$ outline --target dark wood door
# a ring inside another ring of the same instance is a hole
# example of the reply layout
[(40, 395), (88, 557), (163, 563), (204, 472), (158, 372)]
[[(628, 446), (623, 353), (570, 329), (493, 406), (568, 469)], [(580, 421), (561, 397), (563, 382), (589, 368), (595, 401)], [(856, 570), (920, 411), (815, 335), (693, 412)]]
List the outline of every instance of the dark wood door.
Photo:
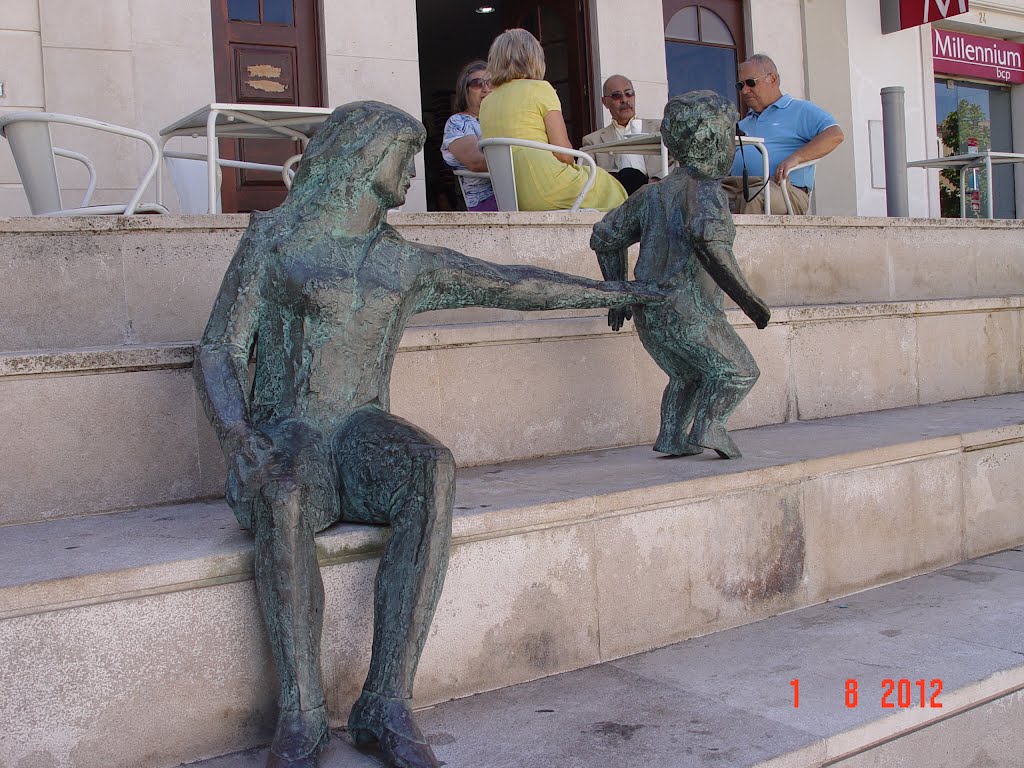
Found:
[(537, 37), (544, 49), (546, 65), (546, 78), (555, 89), (559, 97), (570, 140), (575, 148), (581, 145), (583, 136), (593, 130), (593, 117), (591, 99), (592, 69), (589, 52), (589, 9), (587, 0), (514, 0), (505, 6), (505, 24), (510, 27), (518, 26), (527, 29)]
[[(308, 106), (323, 106), (323, 91), (320, 70), (320, 0), (212, 0), (212, 15), (216, 97), (219, 102)], [(224, 212), (244, 212), (274, 208), (283, 201), (286, 191), (279, 173), (223, 168), (222, 199)], [(302, 149), (297, 141), (244, 139), (220, 141), (221, 157), (262, 163), (279, 164)]]

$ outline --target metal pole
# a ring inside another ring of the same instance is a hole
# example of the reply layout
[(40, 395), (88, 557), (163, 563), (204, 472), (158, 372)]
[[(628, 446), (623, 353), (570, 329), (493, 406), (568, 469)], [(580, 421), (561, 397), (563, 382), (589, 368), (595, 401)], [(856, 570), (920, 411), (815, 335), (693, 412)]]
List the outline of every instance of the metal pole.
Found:
[(905, 90), (900, 86), (881, 88), (884, 158), (886, 187), (887, 215), (891, 217), (909, 217), (905, 108)]

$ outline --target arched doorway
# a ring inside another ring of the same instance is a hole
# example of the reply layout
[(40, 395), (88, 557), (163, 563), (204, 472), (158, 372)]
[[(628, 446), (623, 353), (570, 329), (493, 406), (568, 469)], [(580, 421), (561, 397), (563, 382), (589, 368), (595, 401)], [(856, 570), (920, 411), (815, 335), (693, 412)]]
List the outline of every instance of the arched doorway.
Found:
[(738, 0), (663, 0), (666, 60), (670, 97), (695, 89), (707, 89), (715, 91), (730, 101), (737, 101), (735, 87), (738, 63), (746, 57), (742, 2)]

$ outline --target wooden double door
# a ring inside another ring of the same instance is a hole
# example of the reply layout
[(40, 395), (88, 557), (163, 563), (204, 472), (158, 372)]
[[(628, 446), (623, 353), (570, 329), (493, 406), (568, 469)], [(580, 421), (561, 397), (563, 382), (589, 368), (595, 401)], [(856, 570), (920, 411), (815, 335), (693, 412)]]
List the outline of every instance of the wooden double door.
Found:
[[(219, 102), (262, 104), (286, 106), (322, 106), (324, 101), (320, 64), (320, 0), (211, 0), (216, 97)], [(279, 173), (223, 168), (222, 201), (224, 213), (272, 209), (283, 201), (286, 191)], [(260, 163), (279, 164), (302, 149), (298, 143), (285, 140), (221, 140), (219, 149), (222, 157)]]

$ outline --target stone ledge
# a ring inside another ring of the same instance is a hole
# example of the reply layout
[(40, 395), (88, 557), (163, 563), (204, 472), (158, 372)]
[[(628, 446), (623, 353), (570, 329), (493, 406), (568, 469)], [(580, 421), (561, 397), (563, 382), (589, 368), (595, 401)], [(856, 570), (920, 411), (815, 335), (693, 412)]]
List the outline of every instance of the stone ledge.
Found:
[[(0, 325), (0, 349), (8, 351), (166, 343), (197, 338), (202, 332), (216, 293), (242, 231), (245, 216), (170, 217), (155, 221), (149, 216), (119, 224), (116, 216), (90, 220), (34, 218), (0, 221), (0, 261), (10, 264), (9, 279), (0, 286), (0, 303), (6, 310)], [(1024, 295), (1024, 243), (1017, 221), (976, 224), (882, 219), (808, 220), (777, 226), (756, 223), (738, 226), (735, 253), (753, 288), (770, 304), (778, 307), (835, 304), (860, 304)], [(409, 240), (448, 248), (498, 263), (529, 264), (594, 278), (601, 274), (589, 244), (589, 231), (596, 214), (528, 213), (520, 214), (396, 214), (396, 224)], [(417, 326), (523, 318), (525, 313), (471, 308), (425, 314), (412, 319)], [(53, 227), (54, 238), (46, 239), (47, 227)]]
[[(249, 214), (189, 215), (172, 214), (168, 215), (49, 217), (0, 217), (0, 232), (45, 234), (150, 231), (202, 231), (244, 229), (249, 221)], [(738, 230), (747, 227), (792, 227), (928, 229), (1024, 230), (1024, 220), (980, 220), (835, 216), (737, 215), (735, 219)], [(429, 212), (405, 213), (394, 211), (388, 215), (388, 222), (399, 228), (408, 227), (483, 227), (506, 226), (552, 227), (557, 226), (590, 227), (602, 218), (603, 213), (586, 211), (504, 212), (470, 213), (458, 212)]]
[[(641, 446), (460, 470), (454, 545), (446, 584), (418, 674), (417, 703), (424, 705), (595, 665), (843, 596), (1024, 542), (1024, 424), (1024, 393), (749, 430), (736, 435), (746, 458), (728, 463), (709, 456), (668, 461)], [(164, 768), (265, 743), (273, 726), (273, 679), (250, 574), (250, 543), (220, 501), (6, 527), (0, 537), (0, 611), (1, 753), (10, 760), (130, 768)], [(333, 722), (342, 722), (365, 673), (369, 648), (372, 582), (385, 529), (338, 525), (317, 538), (326, 594), (323, 664)], [(783, 664), (779, 688), (785, 696), (791, 675)], [(772, 698), (750, 704), (782, 712)], [(993, 446), (965, 453), (964, 434), (974, 447)]]
[(39, 234), (68, 234), (152, 231), (189, 231), (242, 230), (248, 225), (249, 214), (191, 215), (141, 215), (127, 216), (110, 216), (0, 217), (0, 233)]
[[(606, 312), (598, 310), (569, 316), (501, 320), (473, 323), (453, 323), (437, 325), (409, 325), (398, 348), (404, 352), (451, 349), (460, 347), (606, 337), (613, 335), (636, 336), (634, 326), (629, 322), (622, 331), (616, 332), (607, 327)], [(0, 377), (87, 373), (106, 373), (191, 367), (196, 341), (58, 350), (31, 350), (0, 353)], [(811, 323), (866, 320), (880, 318), (907, 318), (1019, 311), (1024, 301), (1022, 295), (994, 298), (960, 299), (854, 304), (816, 305), (773, 308), (771, 327)], [(736, 308), (725, 310), (732, 326), (753, 329), (753, 323)]]
[(194, 344), (165, 344), (92, 348), (67, 350), (29, 351), (14, 353), (0, 353), (0, 377), (26, 376), (85, 373), (110, 373), (191, 367), (194, 359)]
[[(811, 607), (650, 652), (424, 709), (418, 718), (438, 754), (448, 765), (529, 768), (585, 764), (589, 768), (620, 768), (644, 765), (677, 768), (793, 768), (902, 766), (956, 768), (971, 765), (1018, 765), (1020, 724), (1024, 721), (1024, 650), (1017, 627), (1024, 616), (1024, 552), (1011, 550), (858, 594), (835, 603)], [(942, 679), (941, 708), (918, 707), (916, 685), (912, 707), (881, 709), (881, 679)], [(322, 760), (322, 768), (372, 768), (376, 762), (352, 748), (348, 735), (338, 730)], [(263, 749), (196, 762), (193, 768), (261, 768), (267, 756)], [(845, 682), (858, 681), (858, 706), (846, 707)], [(793, 707), (792, 678), (800, 681), (800, 707)]]
[[(709, 452), (699, 459), (669, 460), (654, 456), (646, 445), (459, 470), (452, 535), (456, 544), (506, 537), (671, 508), (771, 486), (780, 487), (827, 477), (1024, 443), (1024, 394), (1002, 396), (743, 430), (735, 434), (747, 457), (732, 463), (712, 459)], [(251, 579), (251, 543), (222, 501), (208, 501), (4, 527), (0, 543), (0, 559), (12, 565), (0, 576), (0, 619), (95, 603)], [(386, 537), (386, 529), (340, 523), (317, 537), (319, 559), (324, 566), (377, 557)]]
[[(947, 713), (971, 706), (1018, 681), (992, 674), (1021, 666), (1019, 620), (1003, 623), (1010, 600), (1020, 601), (1019, 585), (1003, 598), (990, 574), (1000, 555), (929, 577), (954, 586), (995, 588), (985, 601), (958, 596), (974, 613), (960, 622), (950, 603), (909, 596), (884, 601), (861, 639), (844, 623), (880, 601), (860, 591), (1023, 542), (1024, 393), (741, 432), (742, 461), (655, 458), (643, 447), (460, 471), (452, 562), (418, 675), (419, 706), (574, 670), (604, 693), (558, 695), (559, 678), (496, 693), (495, 728), (465, 714), (484, 698), (456, 700), (424, 714), (428, 734), (461, 734), (439, 742), (450, 765), (538, 768), (561, 764), (548, 755), (530, 763), (523, 740), (507, 745), (514, 764), (489, 762), (485, 750), (509, 736), (535, 743), (556, 718), (537, 707), (568, 715), (554, 741), (615, 723), (651, 726), (625, 747), (630, 753), (659, 732), (708, 746), (709, 761), (757, 730), (768, 738), (748, 763), (729, 753), (729, 766), (816, 766), (925, 725), (913, 712), (883, 723), (877, 706), (844, 711), (842, 678), (860, 676), (865, 694), (882, 676), (944, 678)], [(15, 764), (166, 768), (267, 743), (273, 725), (273, 680), (251, 580), (248, 538), (217, 502), (190, 506), (120, 514), (3, 528), (0, 637), (0, 753)], [(324, 670), (333, 722), (342, 724), (368, 663), (375, 557), (386, 531), (340, 525), (317, 539), (326, 588)], [(764, 625), (738, 629), (719, 644), (711, 634), (849, 594), (844, 600), (779, 617), (789, 628), (771, 643)], [(971, 634), (954, 647), (922, 625), (926, 609), (940, 616), (947, 635)], [(700, 636), (701, 641), (665, 649), (672, 662), (627, 655)], [(828, 652), (818, 663), (795, 660), (811, 637)], [(661, 691), (633, 696), (621, 685), (627, 677)], [(801, 676), (802, 709), (794, 712), (788, 680)], [(632, 766), (619, 753), (600, 750), (610, 762), (587, 768)], [(671, 705), (664, 686), (680, 688), (686, 706)], [(630, 704), (654, 709), (629, 720)], [(965, 434), (973, 446), (995, 446), (965, 454)], [(913, 655), (893, 650), (909, 640)], [(484, 749), (471, 760), (462, 750)]]

